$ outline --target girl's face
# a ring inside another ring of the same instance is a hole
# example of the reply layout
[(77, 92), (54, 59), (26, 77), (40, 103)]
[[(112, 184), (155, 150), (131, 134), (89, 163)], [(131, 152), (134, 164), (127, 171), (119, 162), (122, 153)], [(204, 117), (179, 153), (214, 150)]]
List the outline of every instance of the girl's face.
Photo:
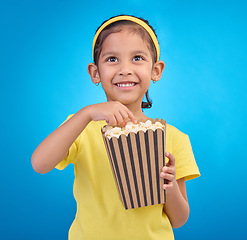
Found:
[(111, 34), (103, 41), (102, 48), (98, 63), (97, 74), (100, 80), (108, 101), (118, 101), (125, 105), (131, 105), (136, 104), (136, 106), (141, 106), (144, 94), (148, 89), (152, 78), (155, 72), (151, 53), (148, 47), (148, 43), (143, 40), (142, 37), (134, 33), (130, 33), (127, 29), (123, 29), (121, 32)]

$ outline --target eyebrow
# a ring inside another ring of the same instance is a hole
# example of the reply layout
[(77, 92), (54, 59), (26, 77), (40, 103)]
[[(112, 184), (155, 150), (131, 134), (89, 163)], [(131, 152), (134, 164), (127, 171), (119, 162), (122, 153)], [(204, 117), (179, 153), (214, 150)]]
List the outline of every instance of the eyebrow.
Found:
[(145, 56), (149, 55), (144, 51), (138, 50), (136, 51), (135, 52), (134, 50), (133, 55), (139, 55), (137, 54), (143, 55), (147, 55)]
[(103, 54), (102, 55), (103, 59), (105, 56), (113, 56), (117, 54), (117, 52), (107, 52)]
[[(136, 51), (132, 51), (131, 54), (132, 55), (143, 55), (147, 56), (148, 55), (145, 51), (139, 50), (134, 50)], [(116, 51), (109, 51), (111, 52), (106, 52), (103, 54), (102, 55), (103, 59), (105, 56), (113, 56), (118, 55), (118, 52)]]

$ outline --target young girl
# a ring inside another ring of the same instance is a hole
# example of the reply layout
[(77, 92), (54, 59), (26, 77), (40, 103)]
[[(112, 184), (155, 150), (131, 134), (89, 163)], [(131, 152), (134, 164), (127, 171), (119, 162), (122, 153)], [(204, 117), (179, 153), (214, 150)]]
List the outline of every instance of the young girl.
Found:
[[(67, 121), (47, 137), (37, 148), (33, 154), (32, 159), (33, 168), (40, 173), (50, 172), (54, 168), (63, 169), (70, 163), (74, 164), (75, 171), (74, 194), (77, 204), (77, 213), (69, 232), (69, 240), (88, 239), (114, 240), (121, 239), (152, 239), (156, 240), (163, 239), (174, 239), (172, 228), (177, 228), (181, 226), (187, 221), (189, 214), (189, 206), (186, 193), (185, 181), (199, 176), (199, 172), (195, 162), (188, 136), (184, 134), (171, 125), (167, 124), (166, 150), (166, 156), (169, 160), (160, 173), (160, 177), (165, 179), (167, 183), (162, 186), (166, 191), (166, 203), (133, 209), (126, 210), (121, 202), (108, 159), (101, 133), (101, 129), (106, 123), (113, 126), (119, 124), (124, 126), (128, 120), (136, 123), (138, 119), (147, 119), (141, 108), (152, 107), (148, 95), (148, 89), (151, 81), (156, 82), (160, 79), (165, 66), (164, 62), (159, 60), (159, 45), (154, 30), (145, 20), (127, 15), (121, 15), (110, 19), (102, 24), (95, 34), (93, 45), (93, 55), (94, 63), (89, 63), (88, 71), (95, 86), (101, 83), (107, 98), (107, 102), (88, 106), (82, 109), (72, 116), (69, 116)], [(147, 103), (142, 102), (145, 94), (147, 98)]]

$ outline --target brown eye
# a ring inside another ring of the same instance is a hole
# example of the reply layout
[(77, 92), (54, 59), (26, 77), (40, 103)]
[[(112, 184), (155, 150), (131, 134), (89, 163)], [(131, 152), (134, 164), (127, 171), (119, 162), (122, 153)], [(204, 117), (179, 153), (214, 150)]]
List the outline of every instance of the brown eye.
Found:
[(113, 56), (107, 58), (108, 63), (109, 62), (117, 62), (118, 61), (116, 57), (111, 57)]
[(134, 61), (140, 61), (145, 59), (141, 56), (139, 55), (138, 55), (134, 57), (133, 60)]

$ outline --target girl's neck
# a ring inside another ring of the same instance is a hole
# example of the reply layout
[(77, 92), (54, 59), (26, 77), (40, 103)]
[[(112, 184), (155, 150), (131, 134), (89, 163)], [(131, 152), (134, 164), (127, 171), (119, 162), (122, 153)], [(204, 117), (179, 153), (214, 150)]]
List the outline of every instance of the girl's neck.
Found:
[(141, 119), (143, 120), (147, 120), (148, 118), (143, 112), (141, 107), (134, 107), (132, 104), (132, 106), (130, 105), (126, 105), (127, 108), (128, 106), (128, 108), (133, 114), (137, 120), (137, 121)]

